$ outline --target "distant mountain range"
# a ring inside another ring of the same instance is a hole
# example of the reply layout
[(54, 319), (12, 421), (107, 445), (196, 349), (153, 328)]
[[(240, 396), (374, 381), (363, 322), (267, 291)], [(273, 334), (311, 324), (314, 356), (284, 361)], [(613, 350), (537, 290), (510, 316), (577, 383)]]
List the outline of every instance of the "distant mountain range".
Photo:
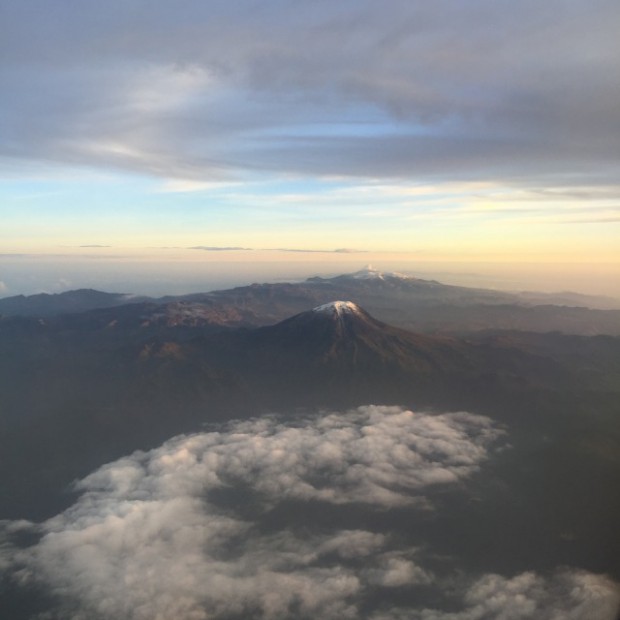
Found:
[(56, 316), (62, 314), (82, 312), (94, 309), (112, 307), (128, 303), (132, 299), (131, 295), (107, 293), (90, 289), (80, 289), (57, 294), (42, 293), (28, 296), (20, 295), (0, 299), (0, 316), (34, 316), (41, 317)]
[[(0, 317), (23, 316), (46, 318), (95, 310), (116, 309), (124, 305), (122, 320), (140, 323), (194, 327), (199, 326), (251, 327), (273, 324), (294, 314), (336, 299), (348, 299), (365, 308), (379, 319), (393, 325), (424, 333), (462, 334), (485, 329), (504, 329), (543, 332), (554, 331), (586, 335), (606, 334), (620, 335), (620, 302), (610, 298), (586, 296), (573, 293), (546, 294), (540, 293), (510, 293), (448, 285), (393, 273), (384, 273), (367, 268), (355, 273), (328, 278), (314, 277), (300, 283), (254, 284), (226, 290), (172, 297), (152, 298), (84, 289), (53, 295), (43, 294), (0, 299)], [(93, 321), (119, 321), (116, 310), (88, 317)]]

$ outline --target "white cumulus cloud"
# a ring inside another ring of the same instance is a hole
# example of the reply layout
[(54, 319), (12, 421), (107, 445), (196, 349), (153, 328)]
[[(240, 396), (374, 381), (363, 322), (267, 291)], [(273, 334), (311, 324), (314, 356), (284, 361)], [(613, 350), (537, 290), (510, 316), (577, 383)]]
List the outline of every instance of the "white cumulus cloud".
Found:
[[(218, 431), (178, 437), (149, 452), (138, 452), (104, 466), (76, 484), (81, 496), (67, 510), (40, 524), (18, 521), (1, 523), (0, 576), (15, 589), (34, 586), (52, 595), (58, 606), (44, 613), (45, 620), (189, 620), (259, 618), (266, 620), (301, 618), (420, 618), (426, 620), (476, 620), (491, 617), (517, 619), (521, 609), (602, 611), (612, 606), (611, 583), (587, 573), (567, 572), (549, 581), (529, 572), (511, 579), (492, 574), (470, 579), (461, 589), (462, 610), (451, 614), (422, 607), (404, 610), (382, 607), (393, 592), (437, 588), (445, 577), (426, 565), (426, 550), (412, 546), (386, 527), (350, 520), (350, 515), (362, 511), (380, 517), (390, 510), (417, 510), (430, 506), (429, 489), (466, 481), (492, 453), (492, 446), (504, 433), (490, 419), (464, 412), (435, 415), (391, 407), (369, 406), (343, 413), (332, 412), (288, 422), (272, 417), (229, 424)], [(345, 521), (315, 524), (305, 509), (347, 511)], [(536, 616), (559, 620), (559, 615)]]
[(606, 577), (575, 569), (561, 569), (546, 577), (529, 571), (509, 578), (494, 574), (488, 574), (475, 581), (463, 595), (462, 610), (449, 612), (429, 609), (418, 610), (402, 609), (374, 615), (372, 620), (533, 620), (616, 620), (620, 600), (620, 592), (617, 584)]

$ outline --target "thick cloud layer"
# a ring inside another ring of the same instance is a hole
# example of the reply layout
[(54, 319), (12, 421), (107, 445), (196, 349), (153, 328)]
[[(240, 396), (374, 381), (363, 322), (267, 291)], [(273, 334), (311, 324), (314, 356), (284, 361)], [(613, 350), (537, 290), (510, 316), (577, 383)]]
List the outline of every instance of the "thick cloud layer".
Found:
[(100, 489), (119, 497), (141, 498), (145, 492), (177, 495), (180, 488), (193, 495), (228, 486), (251, 487), (267, 503), (288, 498), (326, 501), (338, 504), (357, 502), (387, 506), (417, 502), (424, 499), (424, 491), (429, 485), (453, 483), (471, 474), (487, 455), (486, 446), (501, 433), (485, 418), (466, 413), (453, 413), (434, 416), (394, 408), (368, 406), (355, 413), (326, 415), (303, 426), (283, 425), (270, 418), (237, 424), (227, 432), (217, 432), (176, 439), (159, 449), (144, 455), (138, 454), (100, 469), (80, 483), (84, 490)]
[[(453, 577), (437, 574), (426, 562), (427, 551), (402, 542), (389, 528), (316, 524), (304, 511), (318, 507), (352, 511), (366, 510), (380, 516), (392, 509), (429, 510), (429, 490), (464, 483), (488, 457), (503, 432), (487, 418), (466, 413), (433, 415), (371, 405), (348, 413), (330, 413), (288, 424), (271, 418), (236, 423), (220, 431), (176, 438), (147, 453), (138, 452), (101, 468), (77, 484), (82, 496), (68, 510), (43, 523), (12, 522), (4, 524), (5, 543), (0, 552), (0, 571), (16, 586), (38, 585), (59, 598), (59, 607), (44, 617), (61, 619), (200, 620), (208, 618), (402, 618), (474, 620), (490, 617), (522, 619), (528, 610), (540, 610), (539, 618), (557, 619), (562, 610), (584, 609), (589, 615), (564, 615), (605, 620), (616, 602), (614, 586), (602, 577), (567, 571), (547, 579), (530, 573), (508, 578), (492, 574), (459, 583), (462, 611), (447, 615), (441, 610), (385, 607), (392, 591), (441, 588), (447, 578), (455, 589)], [(26, 535), (38, 539), (34, 544), (20, 546), (15, 542)]]
[(464, 593), (462, 603), (463, 609), (456, 612), (445, 612), (431, 609), (417, 610), (393, 610), (373, 616), (373, 620), (532, 620), (615, 620), (620, 599), (617, 585), (607, 578), (582, 571), (565, 569), (557, 571), (548, 578), (529, 572), (508, 578), (493, 574), (486, 575), (475, 582)]
[(3, 100), (0, 156), (133, 170), (165, 177), (204, 180), (259, 171), (400, 178), (444, 176), (476, 179), (542, 177), (564, 183), (609, 180), (614, 176), (619, 87), (616, 79), (618, 4), (607, 0), (579, 3), (556, 0), (516, 3), (400, 0), (293, 3), (269, 1), (154, 3), (117, 1), (76, 3), (9, 0), (3, 2), (1, 23)]

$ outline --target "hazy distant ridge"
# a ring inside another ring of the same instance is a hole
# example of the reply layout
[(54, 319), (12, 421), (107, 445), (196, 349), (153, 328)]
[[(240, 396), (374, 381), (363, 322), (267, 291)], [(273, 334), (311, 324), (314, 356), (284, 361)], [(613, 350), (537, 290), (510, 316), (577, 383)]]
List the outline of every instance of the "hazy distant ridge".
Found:
[[(552, 294), (538, 293), (510, 293), (485, 289), (446, 285), (433, 280), (426, 280), (367, 268), (360, 271), (331, 278), (314, 277), (300, 283), (274, 283), (256, 284), (217, 291), (187, 295), (152, 298), (102, 292), (85, 289), (52, 295), (19, 296), (0, 299), (0, 316), (31, 316), (43, 318), (131, 304), (144, 315), (147, 322), (155, 320), (181, 325), (210, 324), (232, 326), (255, 326), (272, 324), (294, 314), (336, 299), (348, 299), (364, 307), (379, 319), (395, 325), (422, 332), (465, 332), (483, 329), (512, 329), (544, 332), (551, 331), (589, 335), (602, 334), (620, 334), (620, 309), (611, 309), (614, 300), (571, 293)], [(148, 308), (137, 305), (148, 303)]]

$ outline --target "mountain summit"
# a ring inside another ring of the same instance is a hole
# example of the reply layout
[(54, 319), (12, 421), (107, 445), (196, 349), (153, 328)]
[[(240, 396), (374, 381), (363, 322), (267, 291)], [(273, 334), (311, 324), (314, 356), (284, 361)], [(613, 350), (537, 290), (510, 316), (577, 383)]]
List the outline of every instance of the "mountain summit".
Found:
[(359, 314), (361, 310), (358, 305), (350, 301), (334, 301), (319, 306), (311, 310), (315, 312), (330, 314), (334, 314), (340, 317), (346, 314)]
[(265, 333), (278, 334), (278, 338), (281, 342), (303, 344), (302, 350), (309, 347), (316, 351), (321, 350), (327, 352), (341, 351), (356, 346), (357, 341), (375, 336), (388, 327), (383, 323), (375, 319), (354, 302), (337, 300), (320, 305), (308, 311), (302, 312), (273, 326), (262, 328)]
[(330, 302), (298, 314), (272, 326), (260, 328), (249, 334), (245, 349), (248, 356), (254, 351), (260, 351), (261, 356), (271, 352), (271, 362), (278, 366), (290, 367), (304, 365), (350, 371), (363, 368), (371, 369), (375, 372), (428, 371), (446, 365), (452, 367), (458, 348), (453, 341), (416, 334), (387, 325), (373, 317), (354, 302), (338, 300)]
[(395, 278), (407, 280), (414, 280), (414, 277), (395, 272), (382, 272), (373, 268), (369, 263), (365, 268), (351, 274), (344, 274), (344, 277), (347, 277), (360, 280), (384, 280), (387, 278)]

